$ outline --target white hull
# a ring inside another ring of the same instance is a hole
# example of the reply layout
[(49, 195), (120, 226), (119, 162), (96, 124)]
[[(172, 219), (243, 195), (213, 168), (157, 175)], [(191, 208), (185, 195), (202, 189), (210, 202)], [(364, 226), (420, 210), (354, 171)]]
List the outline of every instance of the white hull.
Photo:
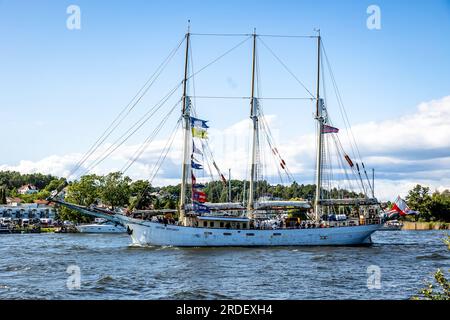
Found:
[(81, 233), (122, 233), (127, 232), (125, 228), (119, 225), (118, 226), (107, 224), (90, 224), (88, 225), (80, 225), (76, 226), (76, 229)]
[(187, 227), (172, 225), (166, 225), (154, 222), (140, 220), (127, 217), (120, 218), (127, 228), (134, 244), (143, 245), (204, 247), (215, 246), (314, 246), (359, 245), (371, 243), (371, 234), (380, 229), (383, 225), (366, 225), (346, 227), (303, 229), (286, 229), (264, 230), (243, 229), (239, 230), (235, 229), (223, 229), (205, 228)]

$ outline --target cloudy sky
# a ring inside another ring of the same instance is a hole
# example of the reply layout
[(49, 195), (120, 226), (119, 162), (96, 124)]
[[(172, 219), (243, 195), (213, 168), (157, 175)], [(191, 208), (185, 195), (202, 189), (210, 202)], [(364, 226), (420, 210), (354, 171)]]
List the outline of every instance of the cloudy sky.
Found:
[[(182, 1), (135, 1), (131, 4), (118, 1), (5, 1), (0, 1), (0, 37), (2, 41), (0, 83), (0, 116), (2, 129), (0, 170), (17, 170), (23, 172), (43, 172), (66, 177), (83, 155), (134, 96), (158, 66), (183, 37), (189, 18), (193, 33), (252, 33), (254, 26), (259, 34), (314, 34), (313, 28), (320, 27), (326, 54), (332, 67), (359, 150), (366, 167), (376, 169), (376, 195), (383, 200), (393, 199), (397, 194), (404, 195), (417, 182), (441, 190), (450, 186), (450, 42), (444, 40), (450, 33), (450, 2), (442, 0), (412, 4), (408, 1), (316, 1), (312, 4), (305, 1)], [(281, 154), (298, 183), (313, 183), (315, 142), (314, 138), (313, 101), (262, 99), (261, 103)], [(311, 92), (315, 92), (315, 42), (311, 39), (283, 39), (263, 37), (258, 44), (259, 80), (258, 93), (259, 97), (308, 97), (308, 93), (273, 57), (267, 47), (271, 48)], [(210, 145), (217, 163), (225, 173), (230, 167), (235, 178), (248, 177), (249, 106), (248, 99), (199, 99), (194, 102), (199, 115), (210, 121)], [(178, 119), (181, 88), (177, 88), (167, 103), (126, 142), (92, 171), (102, 173), (121, 168), (174, 106), (163, 128), (127, 173), (134, 178), (150, 178), (160, 154)], [(251, 41), (246, 41), (230, 54), (197, 75), (190, 84), (189, 95), (248, 97), (250, 91)], [(184, 47), (180, 47), (149, 91), (91, 158), (95, 159), (116, 146), (120, 136), (130, 128), (182, 79)], [(193, 36), (191, 73), (199, 70), (222, 53), (244, 41), (244, 37), (211, 37)], [(158, 184), (177, 183), (180, 175), (181, 140), (179, 131), (154, 183)], [(330, 75), (324, 62), (325, 85), (322, 89), (334, 125), (341, 129), (339, 135), (346, 150), (351, 154), (347, 133), (332, 85)], [(81, 29), (68, 30), (66, 8), (72, 4), (78, 5), (81, 11)], [(381, 13), (381, 30), (367, 29), (368, 5), (377, 4)], [(266, 174), (276, 176), (276, 170), (269, 166)]]

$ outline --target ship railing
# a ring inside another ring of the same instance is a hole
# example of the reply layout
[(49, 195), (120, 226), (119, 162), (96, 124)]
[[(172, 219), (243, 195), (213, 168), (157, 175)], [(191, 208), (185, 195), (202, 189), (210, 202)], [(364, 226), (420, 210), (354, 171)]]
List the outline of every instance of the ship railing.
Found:
[(381, 219), (379, 218), (368, 218), (367, 220), (366, 218), (363, 224), (366, 225), (380, 224), (381, 223)]

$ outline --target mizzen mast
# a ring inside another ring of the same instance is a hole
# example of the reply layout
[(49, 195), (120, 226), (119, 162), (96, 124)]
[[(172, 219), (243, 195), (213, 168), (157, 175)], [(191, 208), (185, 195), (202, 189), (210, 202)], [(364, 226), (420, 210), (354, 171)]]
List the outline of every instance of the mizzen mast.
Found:
[(257, 101), (254, 96), (255, 92), (255, 81), (256, 59), (256, 30), (254, 30), (253, 37), (252, 69), (251, 97), (250, 102), (251, 107), (250, 114), (253, 124), (252, 150), (251, 161), (251, 170), (247, 208), (249, 210), (249, 214), (251, 214), (255, 208), (254, 205), (254, 196), (255, 192), (254, 188), (257, 175), (257, 157), (258, 133), (258, 122)]
[(183, 88), (182, 105), (183, 129), (184, 135), (183, 154), (182, 175), (181, 188), (180, 192), (179, 213), (179, 221), (183, 226), (185, 223), (185, 210), (186, 198), (187, 182), (189, 170), (191, 164), (190, 151), (190, 136), (191, 132), (190, 117), (190, 101), (187, 95), (187, 84), (188, 72), (189, 54), (190, 32), (190, 28), (189, 26), (186, 35), (186, 45), (185, 60), (184, 73)]

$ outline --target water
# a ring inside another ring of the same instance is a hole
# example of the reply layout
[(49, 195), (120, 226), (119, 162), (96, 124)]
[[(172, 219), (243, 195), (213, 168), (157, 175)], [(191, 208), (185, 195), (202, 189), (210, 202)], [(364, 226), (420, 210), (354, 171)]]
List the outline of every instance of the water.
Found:
[[(442, 240), (449, 231), (390, 231), (374, 233), (373, 238), (375, 244), (369, 247), (294, 247), (260, 248), (178, 248), (132, 247), (128, 235), (60, 234), (26, 234), (0, 235), (0, 299), (408, 299), (424, 286), (424, 280), (432, 280), (432, 274), (438, 268), (450, 270), (450, 254)], [(66, 272), (68, 265), (78, 265), (81, 271), (81, 287), (77, 290), (68, 290), (66, 283), (69, 276)], [(381, 268), (381, 289), (367, 289), (367, 268), (371, 264)]]

